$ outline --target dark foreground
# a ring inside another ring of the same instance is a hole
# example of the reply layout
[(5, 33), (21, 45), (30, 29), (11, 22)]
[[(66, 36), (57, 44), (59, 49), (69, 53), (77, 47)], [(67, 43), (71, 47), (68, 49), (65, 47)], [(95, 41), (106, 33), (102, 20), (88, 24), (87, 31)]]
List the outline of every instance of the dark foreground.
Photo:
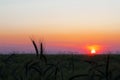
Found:
[(99, 55), (95, 56), (79, 55), (54, 55), (38, 56), (30, 54), (23, 54), (19, 55), (15, 54), (11, 54), (13, 55), (0, 55), (0, 80), (120, 80), (120, 55)]

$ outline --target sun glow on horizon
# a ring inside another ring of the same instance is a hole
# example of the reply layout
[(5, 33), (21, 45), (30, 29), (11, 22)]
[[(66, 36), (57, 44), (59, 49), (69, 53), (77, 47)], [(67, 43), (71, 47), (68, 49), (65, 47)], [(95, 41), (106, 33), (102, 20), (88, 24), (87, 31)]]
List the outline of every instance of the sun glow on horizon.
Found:
[(87, 46), (88, 53), (93, 54), (98, 54), (99, 51), (100, 53), (100, 46), (98, 45), (89, 45), (91, 46)]
[(94, 49), (92, 49), (91, 52), (91, 54), (96, 54), (96, 50)]

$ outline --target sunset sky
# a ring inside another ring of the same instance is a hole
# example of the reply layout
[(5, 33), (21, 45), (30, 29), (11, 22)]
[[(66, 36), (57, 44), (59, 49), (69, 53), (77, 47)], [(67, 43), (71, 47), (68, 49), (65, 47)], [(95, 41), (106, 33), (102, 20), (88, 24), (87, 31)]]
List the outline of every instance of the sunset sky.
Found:
[(109, 51), (120, 51), (120, 0), (0, 0), (0, 52), (4, 53), (9, 52), (15, 51), (24, 52), (32, 52), (35, 50), (34, 49), (31, 42), (29, 38), (31, 37), (37, 41), (39, 44), (39, 40), (41, 40), (45, 43), (46, 50), (51, 51), (77, 51), (82, 53), (86, 53), (87, 49), (86, 46), (96, 45), (100, 46), (100, 52)]

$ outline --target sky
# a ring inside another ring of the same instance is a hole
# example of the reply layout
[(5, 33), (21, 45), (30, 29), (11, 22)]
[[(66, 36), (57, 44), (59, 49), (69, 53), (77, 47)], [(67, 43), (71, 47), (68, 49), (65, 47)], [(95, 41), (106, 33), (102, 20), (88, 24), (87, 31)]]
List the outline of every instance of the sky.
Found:
[(30, 38), (33, 38), (39, 45), (39, 40), (43, 41), (43, 42), (47, 51), (77, 51), (83, 53), (87, 52), (86, 51), (86, 46), (97, 45), (101, 46), (101, 52), (106, 51), (119, 51), (120, 45), (120, 14), (120, 0), (0, 0), (0, 52), (4, 53), (9, 52), (15, 51), (22, 52), (34, 52), (34, 49), (30, 40)]

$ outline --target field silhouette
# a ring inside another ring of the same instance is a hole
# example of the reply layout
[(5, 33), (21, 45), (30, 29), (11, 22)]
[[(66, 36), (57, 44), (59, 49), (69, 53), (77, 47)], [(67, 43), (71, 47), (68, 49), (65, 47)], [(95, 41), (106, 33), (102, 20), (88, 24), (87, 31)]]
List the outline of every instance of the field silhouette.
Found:
[(120, 78), (120, 62), (119, 64), (120, 59), (120, 55), (98, 55), (94, 56), (80, 55), (44, 55), (45, 59), (43, 58), (41, 58), (33, 54), (12, 54), (10, 55), (0, 55), (0, 80), (119, 80)]

